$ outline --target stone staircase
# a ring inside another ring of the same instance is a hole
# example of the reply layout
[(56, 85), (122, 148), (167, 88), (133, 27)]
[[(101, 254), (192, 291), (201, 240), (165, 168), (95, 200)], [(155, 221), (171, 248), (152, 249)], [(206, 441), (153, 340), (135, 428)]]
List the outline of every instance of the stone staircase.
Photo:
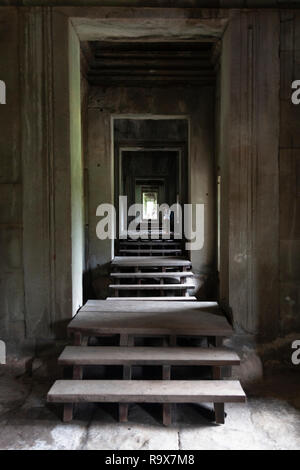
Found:
[[(191, 262), (183, 257), (179, 256), (156, 256), (147, 254), (147, 256), (119, 256), (114, 259), (111, 264), (111, 283), (109, 287), (115, 298), (130, 299), (144, 298), (151, 297), (152, 300), (164, 298), (172, 298), (172, 300), (188, 299), (194, 287), (189, 281), (194, 275), (191, 269)], [(195, 300), (195, 297), (191, 297), (190, 300)], [(108, 298), (110, 301), (113, 297)]]
[(142, 239), (134, 240), (129, 239), (127, 240), (119, 240), (119, 251), (120, 256), (183, 256), (182, 244), (181, 240), (177, 241), (172, 239), (164, 240), (160, 239), (152, 240), (140, 240)]
[[(119, 420), (126, 423), (130, 403), (162, 403), (163, 424), (171, 425), (173, 409), (176, 403), (191, 403), (210, 402), (214, 403), (215, 421), (219, 424), (224, 423), (225, 418), (224, 403), (245, 401), (245, 395), (238, 381), (222, 380), (223, 372), (241, 361), (235, 352), (222, 347), (222, 338), (232, 335), (233, 331), (216, 302), (199, 302), (190, 292), (195, 288), (190, 282), (193, 278), (191, 262), (184, 257), (181, 243), (174, 240), (139, 240), (121, 240), (118, 247), (119, 255), (111, 262), (110, 287), (113, 297), (108, 297), (105, 301), (91, 300), (82, 308), (68, 326), (69, 333), (73, 338), (73, 346), (66, 347), (57, 361), (63, 367), (72, 367), (73, 380), (57, 380), (48, 394), (48, 402), (64, 403), (64, 421), (70, 421), (73, 416), (74, 405), (83, 402), (114, 402), (119, 404)], [(122, 366), (122, 377), (116, 380), (85, 378), (85, 369), (89, 366)], [(148, 365), (161, 367), (160, 377), (149, 377), (137, 380), (133, 374), (137, 367), (144, 369)], [(194, 368), (210, 368), (211, 372), (209, 379), (191, 380), (190, 371)], [(118, 336), (119, 342), (117, 346), (103, 346), (100, 339)], [(184, 366), (185, 376), (183, 380), (174, 380), (173, 371), (178, 366)], [(199, 347), (182, 347), (179, 340), (185, 338), (190, 342), (197, 337)], [(155, 344), (150, 347), (146, 344), (149, 339)]]
[[(215, 421), (219, 424), (224, 423), (225, 417), (224, 404), (230, 402), (245, 402), (245, 395), (238, 381), (230, 380), (222, 380), (222, 369), (239, 364), (240, 360), (235, 352), (222, 347), (222, 339), (233, 334), (233, 330), (215, 302), (179, 301), (158, 300), (154, 302), (149, 298), (142, 302), (137, 299), (132, 300), (90, 300), (77, 314), (68, 325), (68, 331), (73, 339), (73, 346), (66, 347), (59, 358), (59, 364), (64, 367), (73, 367), (73, 380), (57, 380), (48, 393), (48, 401), (64, 405), (63, 421), (70, 421), (73, 417), (74, 404), (85, 402), (113, 402), (119, 404), (119, 418), (121, 422), (127, 422), (130, 403), (161, 403), (163, 411), (163, 424), (171, 425), (175, 403), (193, 403), (210, 402), (214, 403)], [(122, 378), (115, 380), (97, 380), (85, 378), (85, 366), (96, 366), (121, 365), (123, 369)], [(134, 368), (149, 365), (161, 366), (161, 379), (137, 380), (134, 376)], [(191, 367), (203, 368), (203, 366), (211, 368), (210, 380), (190, 380), (189, 373)], [(90, 346), (92, 338), (102, 338), (111, 335), (119, 335), (119, 346)], [(180, 338), (201, 338), (201, 347), (180, 347)], [(182, 380), (173, 380), (173, 369), (177, 366), (184, 366), (186, 377)], [(137, 346), (147, 338), (160, 340), (160, 346)]]

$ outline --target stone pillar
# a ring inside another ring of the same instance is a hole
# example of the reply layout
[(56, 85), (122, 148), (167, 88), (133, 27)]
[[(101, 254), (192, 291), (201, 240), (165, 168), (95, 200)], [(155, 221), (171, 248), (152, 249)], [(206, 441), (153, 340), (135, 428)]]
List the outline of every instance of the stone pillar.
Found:
[(23, 240), (26, 323), (27, 337), (63, 337), (68, 319), (76, 312), (82, 301), (83, 227), (82, 176), (80, 129), (80, 86), (79, 45), (77, 36), (71, 35), (68, 17), (49, 8), (21, 8), (20, 15), (23, 37), (21, 50), (22, 122), (23, 202), (24, 235)]
[(23, 218), (24, 222), (23, 239), (26, 333), (27, 337), (46, 337), (51, 336), (57, 306), (55, 289), (56, 253), (56, 245), (54, 225), (55, 215), (55, 167), (53, 149), (53, 113), (52, 68), (51, 13), (49, 9), (35, 8), (21, 8), (19, 12), (22, 37), (20, 41), (22, 108), (22, 146), (23, 182)]
[(279, 231), (279, 216), (278, 209), (279, 195), (278, 184), (279, 94), (279, 17), (276, 11), (241, 11), (231, 13), (230, 23), (224, 35), (221, 64), (221, 130), (220, 153), (221, 177), (221, 297), (232, 310), (235, 326), (245, 332), (271, 338), (275, 337), (278, 330), (279, 308), (278, 296), (279, 276), (278, 267)]
[(1, 157), (0, 178), (0, 290), (1, 297), (0, 316), (0, 339), (19, 341), (23, 339), (25, 334), (24, 299), (22, 244), (22, 164), (20, 156), (20, 98), (19, 53), (20, 41), (18, 23), (18, 9), (11, 7), (0, 7), (0, 28), (1, 32), (0, 51), (0, 79), (5, 83), (6, 93), (6, 104), (0, 104), (0, 153)]

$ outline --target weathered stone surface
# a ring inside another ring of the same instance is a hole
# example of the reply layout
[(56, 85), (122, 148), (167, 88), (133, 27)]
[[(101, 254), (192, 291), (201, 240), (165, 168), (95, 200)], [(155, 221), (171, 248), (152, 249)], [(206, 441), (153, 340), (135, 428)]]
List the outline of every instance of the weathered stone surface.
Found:
[(227, 22), (226, 18), (224, 19), (188, 19), (178, 20), (170, 18), (171, 23), (167, 29), (163, 16), (166, 16), (162, 11), (162, 18), (156, 18), (152, 19), (150, 14), (147, 19), (140, 18), (138, 22), (134, 21), (130, 22), (124, 28), (124, 22), (117, 18), (106, 19), (88, 18), (74, 18), (72, 22), (80, 39), (84, 41), (91, 40), (102, 40), (109, 41), (116, 40), (121, 41), (132, 40), (136, 38), (142, 39), (146, 41), (169, 40), (201, 40), (204, 36), (210, 40), (221, 37), (223, 31)]
[(234, 378), (239, 379), (243, 386), (243, 387), (247, 387), (254, 383), (258, 383), (262, 381), (263, 377), (263, 367), (262, 360), (256, 349), (256, 347), (251, 336), (241, 335), (235, 335), (231, 338), (224, 340), (224, 345), (235, 350), (238, 354), (240, 358), (241, 362), (239, 366), (232, 366), (232, 372), (231, 377)]
[(1, 75), (0, 79), (4, 81), (6, 86), (6, 104), (0, 106), (0, 153), (1, 157), (0, 174), (0, 221), (1, 227), (0, 232), (1, 268), (0, 291), (2, 300), (0, 310), (0, 337), (15, 337), (19, 340), (24, 337), (24, 294), (22, 268), (22, 225), (23, 219), (21, 171), (20, 144), (20, 124), (19, 47), (18, 10), (14, 8), (0, 8), (0, 65)]
[[(192, 88), (173, 88), (167, 89), (158, 88), (154, 91), (141, 88), (110, 88), (104, 89), (91, 87), (89, 98), (89, 152), (88, 156), (89, 172), (89, 240), (90, 254), (89, 264), (92, 269), (97, 269), (97, 265), (104, 265), (110, 261), (112, 254), (112, 244), (110, 240), (99, 241), (96, 236), (95, 229), (98, 219), (95, 214), (97, 206), (101, 203), (113, 201), (113, 189), (112, 166), (110, 140), (110, 114), (141, 115), (164, 116), (183, 118), (189, 116), (191, 138), (190, 157), (190, 179), (191, 191), (190, 200), (194, 203), (201, 203), (205, 205), (204, 245), (203, 249), (190, 252), (195, 273), (209, 273), (213, 270), (215, 237), (214, 232), (215, 215), (214, 210), (215, 204), (213, 166), (213, 132), (212, 134), (214, 101), (213, 91), (212, 87), (203, 87), (196, 90)], [(99, 127), (105, 131), (100, 134)], [(170, 129), (165, 135), (171, 135)]]
[(243, 385), (243, 386), (247, 386), (249, 384), (258, 382), (263, 379), (263, 365), (261, 360), (257, 353), (252, 350), (244, 347), (242, 353), (239, 353), (241, 360), (241, 366), (233, 366), (232, 371), (233, 377), (239, 377), (239, 379)]
[[(300, 279), (295, 281), (282, 281), (280, 285), (280, 307), (281, 329), (282, 333), (285, 334), (292, 333), (296, 331), (300, 331), (300, 320), (299, 316), (300, 304)], [(300, 337), (300, 333), (298, 336)]]
[(297, 75), (296, 71), (294, 69), (294, 51), (288, 51), (282, 50), (280, 53), (280, 99), (289, 101), (291, 98), (292, 90), (291, 85), (294, 79), (296, 79)]
[(299, 128), (298, 124), (300, 120), (300, 106), (296, 106), (289, 100), (287, 101), (281, 101), (281, 115), (280, 138), (280, 147), (289, 148), (300, 147), (300, 137)]
[[(227, 411), (226, 424), (226, 429), (221, 426), (217, 427), (213, 425), (209, 426), (205, 425), (184, 429), (180, 433), (180, 441), (182, 449), (219, 450), (229, 450), (231, 449), (242, 450), (293, 449), (297, 449), (299, 445), (299, 426), (298, 422), (300, 414), (286, 403), (279, 400), (258, 400), (249, 399), (248, 403), (248, 407), (227, 405), (224, 412)], [(285, 431), (278, 433), (279, 428)]]
[(6, 423), (5, 428), (5, 432), (0, 431), (0, 448), (8, 450), (74, 450), (81, 449), (83, 443), (86, 435), (86, 425), (82, 423), (73, 423), (67, 428), (63, 425), (54, 422), (46, 416), (42, 417), (42, 413), (37, 412), (29, 419), (30, 425), (30, 434), (28, 431), (28, 427), (23, 424), (27, 422), (24, 416), (12, 423)]
[(0, 184), (0, 222), (3, 224), (21, 224), (22, 220), (22, 188), (20, 184), (15, 184), (10, 183), (6, 184)]
[(129, 423), (116, 423), (113, 413), (118, 410), (107, 407), (98, 408), (94, 416), (88, 431), (88, 437), (84, 448), (87, 450), (116, 450), (130, 450), (134, 449), (139, 450), (163, 449), (178, 450), (178, 434), (176, 429), (171, 429), (167, 431), (159, 424), (155, 418), (161, 411), (161, 406), (158, 405), (154, 415), (148, 412), (154, 409), (153, 408), (131, 405), (129, 411)]
[[(300, 443), (300, 436), (299, 434), (300, 428), (299, 424), (300, 416), (299, 410), (296, 414), (294, 408), (281, 400), (262, 400), (256, 399), (253, 403), (253, 410), (251, 414), (254, 427), (261, 430), (261, 440), (264, 436), (268, 436), (269, 440), (269, 445), (272, 445), (276, 449), (284, 450), (299, 449)], [(281, 432), (277, 432), (279, 428)]]
[(289, 240), (295, 240), (300, 239), (300, 207), (299, 202), (300, 188), (299, 184), (300, 172), (300, 153), (299, 149), (288, 148), (290, 149), (280, 149), (280, 228), (280, 238), (282, 241)]
[(21, 381), (9, 376), (4, 375), (4, 366), (0, 366), (1, 367), (0, 372), (0, 418), (4, 414), (18, 406), (22, 406), (24, 402), (30, 391), (30, 384), (25, 384)]
[(80, 43), (73, 27), (69, 27), (69, 78), (70, 100), (70, 151), (71, 173), (71, 213), (72, 265), (72, 316), (81, 307), (83, 302), (82, 281), (82, 276), (84, 269), (84, 216), (83, 173), (84, 163), (82, 153), (82, 140), (81, 135), (82, 131), (81, 114), (81, 93), (80, 86), (81, 84)]
[[(0, 449), (13, 449), (52, 450), (56, 449), (119, 450), (155, 450), (166, 449), (171, 450), (216, 449), (300, 449), (299, 426), (300, 404), (297, 392), (299, 385), (295, 374), (263, 382), (252, 391), (253, 395), (246, 405), (233, 404), (226, 407), (227, 415), (225, 425), (220, 426), (213, 424), (214, 416), (211, 405), (177, 405), (174, 423), (168, 429), (161, 425), (161, 405), (130, 406), (128, 423), (117, 423), (117, 406), (108, 404), (99, 406), (82, 404), (74, 421), (68, 424), (62, 424), (60, 420), (61, 409), (55, 407), (45, 408), (45, 396), (50, 384), (33, 381), (24, 385), (14, 379), (1, 377), (0, 386)], [(258, 394), (263, 398), (257, 398)]]
[(281, 279), (284, 279), (286, 281), (300, 281), (300, 240), (281, 240), (280, 245), (280, 259), (281, 275)]
[(294, 47), (295, 51), (299, 51), (300, 49), (300, 12), (297, 10), (295, 10), (294, 13)]
[(221, 181), (221, 229), (220, 278), (222, 299), (231, 307), (235, 325), (253, 334), (257, 332), (262, 335), (276, 336), (278, 331), (279, 308), (278, 303), (278, 245), (279, 215), (278, 211), (279, 197), (278, 179), (279, 85), (279, 18), (276, 12), (258, 11), (245, 15), (232, 12), (230, 22), (223, 39), (221, 62), (221, 90), (220, 153), (219, 157)]
[(6, 272), (19, 269), (22, 269), (23, 262), (22, 257), (22, 227), (8, 225), (10, 226), (0, 226), (0, 245), (2, 248), (6, 248), (1, 251), (0, 264), (0, 268), (1, 272)]
[(21, 270), (15, 270), (8, 272), (2, 272), (0, 276), (0, 297), (6, 300), (2, 302), (1, 308), (0, 321), (0, 326), (1, 338), (10, 338), (17, 337), (19, 340), (24, 338), (25, 326), (24, 321), (23, 284), (23, 276)]
[(295, 16), (295, 12), (290, 10), (288, 11), (280, 11), (280, 47), (281, 51), (287, 51), (291, 52), (294, 48), (294, 31), (295, 21), (294, 23)]
[[(300, 252), (300, 219), (299, 214), (300, 209), (299, 198), (300, 158), (299, 147), (300, 143), (299, 134), (300, 107), (291, 103), (291, 83), (300, 77), (300, 16), (298, 11), (289, 10), (281, 14), (280, 54), (281, 60), (281, 99), (280, 103), (281, 109), (280, 134), (280, 158), (279, 162), (280, 176), (280, 326), (282, 335), (286, 335), (300, 330), (299, 310), (300, 306), (300, 272), (299, 268)], [(272, 364), (290, 363), (289, 354), (290, 356), (289, 346), (280, 347)]]
[[(217, 8), (253, 8), (284, 7), (288, 6), (292, 3), (297, 3), (289, 0), (209, 0), (181, 0), (176, 3), (176, 7), (174, 7), (174, 2), (171, 0), (160, 0), (160, 6), (177, 8), (180, 7), (190, 8), (188, 7)], [(7, 5), (30, 6), (119, 6), (123, 7), (127, 5), (129, 7), (137, 6), (145, 7), (149, 7), (153, 6), (153, 1), (149, 0), (132, 0), (129, 2), (125, 2), (121, 0), (1, 0), (1, 4)]]
[[(300, 15), (298, 10), (252, 10), (244, 14), (237, 10), (173, 9), (62, 8), (54, 1), (55, 9), (0, 7), (1, 39), (0, 43), (1, 77), (7, 84), (7, 105), (0, 107), (1, 147), (0, 195), (1, 225), (2, 268), (11, 271), (24, 269), (24, 285), (17, 279), (14, 300), (7, 300), (1, 311), (1, 324), (5, 332), (20, 337), (26, 332), (31, 337), (63, 336), (65, 322), (80, 304), (80, 296), (72, 298), (71, 264), (76, 272), (74, 285), (80, 286), (82, 259), (76, 257), (77, 248), (82, 246), (82, 230), (76, 227), (77, 241), (72, 264), (71, 209), (69, 64), (68, 15), (78, 17), (77, 22), (90, 34), (99, 34), (98, 27), (101, 22), (102, 34), (122, 34), (136, 38), (138, 34), (150, 38), (153, 32), (171, 40), (208, 34), (218, 38), (230, 18), (230, 23), (224, 35), (221, 60), (224, 74), (221, 86), (221, 115), (224, 134), (220, 140), (221, 196), (221, 297), (232, 307), (237, 326), (255, 332), (277, 334), (280, 324), (285, 332), (298, 325), (297, 315), (299, 279), (298, 261), (299, 219), (298, 163), (300, 107), (290, 103), (290, 80), (297, 79), (300, 69)], [(92, 90), (89, 104), (91, 145), (94, 149), (89, 165), (90, 187), (90, 230), (94, 232), (97, 203), (113, 201), (113, 168), (110, 143), (111, 114), (142, 113), (173, 114), (190, 117), (191, 200), (205, 204), (206, 233), (204, 249), (191, 255), (197, 273), (215, 268), (215, 175), (213, 122), (214, 116), (214, 89), (193, 90), (127, 89)], [(90, 234), (90, 265), (93, 270), (109, 261), (113, 254), (112, 243), (104, 241), (99, 251), (95, 235)], [(281, 83), (280, 162), (278, 166), (278, 124), (279, 58)], [(250, 5), (260, 6), (256, 0), (245, 2), (231, 0), (235, 7)], [(281, 267), (278, 267), (278, 226), (280, 218)], [(11, 287), (2, 281), (5, 298), (12, 293)], [(278, 217), (278, 167), (280, 175), (280, 213)], [(126, 18), (133, 21), (128, 29), (120, 24)], [(229, 1), (216, 1), (216, 6), (230, 6)], [(281, 268), (280, 314), (278, 275)], [(18, 0), (0, 5), (24, 4)], [(81, 208), (79, 197), (73, 214)], [(195, 6), (195, 1), (186, 1), (185, 6)], [(163, 21), (171, 25), (175, 28), (163, 28)], [(23, 253), (20, 232), (23, 227)], [(91, 0), (93, 4), (110, 4)], [(82, 182), (75, 170), (76, 180)]]

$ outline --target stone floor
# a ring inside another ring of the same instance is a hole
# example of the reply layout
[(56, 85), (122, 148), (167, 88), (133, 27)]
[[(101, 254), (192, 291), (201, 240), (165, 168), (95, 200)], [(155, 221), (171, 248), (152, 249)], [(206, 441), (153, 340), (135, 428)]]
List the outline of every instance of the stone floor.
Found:
[(24, 449), (43, 450), (54, 449), (150, 450), (243, 449), (300, 449), (300, 374), (269, 378), (247, 391), (249, 397), (247, 405), (236, 404), (226, 406), (227, 416), (225, 425), (218, 426), (213, 423), (213, 416), (210, 405), (202, 406), (183, 405), (177, 406), (176, 417), (171, 428), (164, 428), (161, 424), (161, 411), (159, 406), (145, 406), (131, 405), (128, 424), (119, 424), (116, 419), (117, 410), (116, 405), (85, 405), (79, 409), (75, 421), (64, 425), (60, 420), (61, 412), (60, 407), (48, 406), (45, 402), (45, 397), (50, 385), (48, 381), (42, 378), (33, 379), (27, 376), (16, 378), (0, 373), (0, 449)]

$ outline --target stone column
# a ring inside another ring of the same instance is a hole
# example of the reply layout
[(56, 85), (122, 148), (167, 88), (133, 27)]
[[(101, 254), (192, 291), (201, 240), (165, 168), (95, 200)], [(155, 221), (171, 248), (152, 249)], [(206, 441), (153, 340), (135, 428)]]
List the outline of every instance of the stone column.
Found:
[(276, 336), (278, 330), (279, 308), (278, 296), (279, 276), (278, 255), (279, 243), (279, 215), (278, 210), (279, 194), (278, 167), (279, 111), (279, 17), (276, 11), (240, 11), (231, 13), (231, 18), (223, 40), (221, 71), (221, 130), (220, 153), (221, 179), (221, 296), (232, 311), (235, 326), (244, 332), (271, 338)]

